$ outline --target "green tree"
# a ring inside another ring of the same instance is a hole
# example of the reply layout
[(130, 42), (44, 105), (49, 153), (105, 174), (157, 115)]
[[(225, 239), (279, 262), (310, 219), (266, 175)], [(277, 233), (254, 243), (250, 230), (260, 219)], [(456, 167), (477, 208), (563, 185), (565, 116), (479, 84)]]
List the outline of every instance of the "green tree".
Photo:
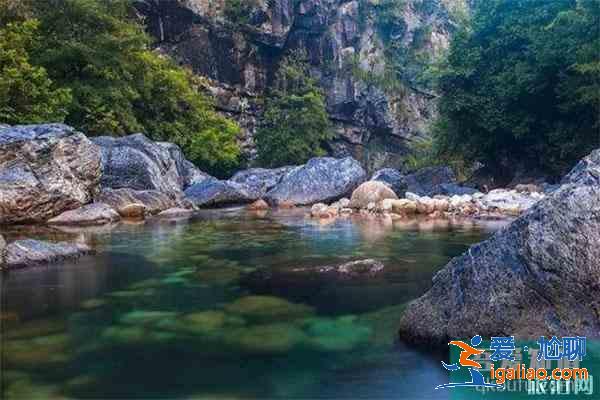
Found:
[(71, 100), (70, 91), (57, 88), (48, 77), (46, 71), (43, 67), (35, 66), (30, 63), (30, 52), (32, 48), (39, 39), (37, 32), (38, 22), (34, 20), (29, 21), (9, 23), (0, 30), (0, 122), (11, 124), (20, 124), (49, 122), (63, 122), (67, 112), (67, 108)]
[(436, 145), (442, 157), (459, 154), (469, 161), (480, 161), (505, 175), (514, 169), (515, 161), (527, 168), (538, 168), (555, 175), (561, 174), (578, 159), (600, 144), (598, 127), (599, 105), (600, 3), (594, 0), (570, 0), (556, 1), (534, 0), (490, 0), (476, 2), (471, 25), (464, 25), (454, 36), (446, 62), (441, 67), (438, 78), (438, 89), (441, 95), (439, 106), (440, 117), (436, 126)]
[[(69, 90), (73, 98), (66, 113), (65, 122), (91, 135), (122, 135), (143, 131), (155, 140), (171, 141), (181, 146), (187, 157), (205, 171), (218, 175), (226, 175), (238, 163), (239, 149), (237, 142), (238, 128), (236, 124), (215, 113), (213, 105), (200, 91), (201, 83), (188, 71), (174, 64), (170, 59), (150, 50), (151, 41), (139, 21), (132, 19), (131, 5), (129, 0), (25, 0), (16, 13), (13, 0), (1, 0), (13, 4), (12, 11), (6, 6), (0, 16), (18, 15), (22, 18), (36, 18), (39, 22), (39, 37), (44, 39), (31, 49), (31, 63), (37, 67), (43, 67), (52, 81), (58, 86)], [(23, 12), (23, 4), (29, 7)]]
[(304, 54), (294, 53), (283, 60), (277, 73), (274, 86), (266, 101), (263, 124), (257, 131), (256, 138), (259, 160), (263, 165), (271, 167), (303, 163), (312, 157), (325, 155), (322, 144), (333, 136), (323, 96), (316, 83), (311, 77)]

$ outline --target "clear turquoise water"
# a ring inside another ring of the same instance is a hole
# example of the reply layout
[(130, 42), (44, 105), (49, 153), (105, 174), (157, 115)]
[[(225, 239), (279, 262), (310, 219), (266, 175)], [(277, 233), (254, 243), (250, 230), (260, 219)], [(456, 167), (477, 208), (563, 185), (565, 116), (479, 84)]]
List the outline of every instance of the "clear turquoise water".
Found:
[[(470, 245), (486, 237), (503, 224), (448, 223), (427, 221), (395, 222), (341, 219), (327, 224), (304, 218), (304, 210), (261, 215), (234, 210), (204, 213), (190, 221), (122, 224), (115, 228), (78, 231), (37, 230), (33, 232), (17, 230), (3, 232), (10, 238), (29, 236), (58, 240), (80, 240), (94, 244), (100, 254), (72, 263), (12, 272), (2, 278), (1, 386), (3, 398), (194, 398), (387, 398), (482, 398), (480, 393), (434, 392), (435, 385), (448, 382), (448, 376), (439, 363), (449, 355), (428, 349), (417, 350), (395, 340), (395, 330), (405, 303), (426, 291), (435, 272)], [(253, 292), (239, 278), (258, 268), (285, 268), (331, 264), (363, 258), (376, 258), (384, 263), (387, 271), (382, 279), (325, 283), (298, 291)]]

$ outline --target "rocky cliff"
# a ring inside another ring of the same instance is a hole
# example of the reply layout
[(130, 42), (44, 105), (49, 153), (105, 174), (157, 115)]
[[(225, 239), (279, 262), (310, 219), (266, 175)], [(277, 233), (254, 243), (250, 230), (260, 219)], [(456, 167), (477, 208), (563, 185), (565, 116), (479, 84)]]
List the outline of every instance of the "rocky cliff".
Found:
[(463, 0), (139, 0), (135, 4), (149, 31), (157, 40), (157, 50), (165, 52), (182, 64), (190, 66), (195, 73), (208, 78), (207, 88), (214, 96), (220, 111), (236, 119), (242, 125), (244, 150), (251, 160), (255, 154), (253, 136), (261, 115), (261, 105), (283, 56), (294, 51), (303, 51), (308, 57), (311, 73), (324, 90), (329, 114), (338, 136), (329, 145), (330, 153), (336, 156), (351, 155), (360, 160), (370, 170), (384, 166), (400, 167), (402, 159), (416, 139), (427, 136), (427, 125), (435, 112), (435, 96), (419, 78), (426, 65), (446, 48), (459, 15), (465, 14), (466, 6)]

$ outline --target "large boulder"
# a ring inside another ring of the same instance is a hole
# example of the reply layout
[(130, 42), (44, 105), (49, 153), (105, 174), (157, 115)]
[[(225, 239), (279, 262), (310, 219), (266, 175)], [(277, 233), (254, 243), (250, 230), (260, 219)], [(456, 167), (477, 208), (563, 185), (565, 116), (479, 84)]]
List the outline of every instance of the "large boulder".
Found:
[(389, 168), (385, 168), (375, 172), (372, 176), (370, 180), (375, 181), (379, 181), (384, 183), (388, 185), (394, 192), (398, 197), (403, 197), (407, 189), (407, 185), (405, 180), (405, 176), (399, 171), (395, 169)]
[(42, 222), (67, 210), (79, 207), (89, 202), (98, 189), (101, 173), (100, 149), (81, 133), (68, 126), (61, 124), (36, 125), (17, 126), (0, 129), (0, 224), (13, 223)]
[(96, 199), (97, 202), (106, 204), (118, 212), (121, 216), (126, 217), (131, 216), (131, 209), (141, 209), (144, 215), (154, 215), (170, 208), (178, 206), (178, 202), (165, 193), (159, 191), (153, 190), (111, 189), (103, 189)]
[(515, 190), (494, 189), (477, 200), (478, 207), (484, 210), (497, 211), (504, 213), (517, 215), (530, 208), (540, 200), (541, 196), (522, 192), (521, 194)]
[(561, 183), (566, 184), (570, 183), (582, 185), (600, 185), (600, 149), (596, 149), (589, 155), (581, 160), (563, 179)]
[(441, 194), (445, 194), (442, 184), (456, 184), (456, 176), (450, 167), (446, 166), (436, 166), (423, 168), (411, 174), (405, 176), (405, 180), (407, 187), (407, 191), (414, 193), (420, 196), (432, 196)]
[(371, 202), (376, 204), (386, 199), (399, 199), (394, 192), (389, 186), (382, 182), (376, 181), (366, 181), (353, 191), (350, 201), (350, 207), (362, 209), (366, 208)]
[(101, 184), (102, 188), (117, 189), (126, 188), (136, 190), (154, 190), (162, 192), (174, 197), (180, 197), (185, 188), (208, 177), (185, 159), (179, 147), (170, 143), (153, 142), (142, 134), (135, 134), (118, 138), (104, 136), (91, 139), (102, 148), (102, 166), (103, 170)]
[(541, 335), (576, 335), (597, 337), (600, 331), (600, 237), (600, 186), (565, 185), (551, 196), (540, 202), (507, 227), (485, 241), (475, 245), (462, 255), (451, 260), (433, 279), (432, 289), (410, 304), (400, 322), (399, 336), (409, 341), (424, 343), (447, 343), (448, 339), (470, 337), (476, 334), (487, 336), (498, 335), (516, 335), (520, 337), (535, 337)]
[(299, 205), (309, 205), (319, 202), (331, 202), (351, 194), (354, 189), (365, 180), (366, 174), (359, 162), (350, 157), (338, 159), (328, 157), (312, 158), (305, 165), (296, 167), (283, 176), (280, 182), (265, 195), (265, 200), (273, 204), (285, 203)]
[(282, 177), (294, 168), (287, 166), (273, 169), (257, 168), (253, 168), (237, 172), (229, 181), (245, 185), (260, 197), (261, 197), (274, 187), (281, 181)]
[(256, 200), (260, 197), (260, 193), (252, 191), (248, 186), (231, 181), (225, 181), (212, 178), (195, 184), (185, 190), (185, 199), (197, 207), (206, 207), (221, 206), (235, 204), (249, 203)]
[(82, 226), (101, 225), (118, 221), (120, 218), (119, 214), (111, 207), (103, 203), (92, 203), (76, 209), (67, 211), (49, 220), (48, 223), (52, 225), (71, 225)]
[(7, 268), (10, 269), (28, 267), (75, 259), (83, 255), (90, 254), (94, 251), (90, 247), (84, 244), (78, 243), (61, 242), (55, 243), (29, 239), (14, 241), (7, 246)]

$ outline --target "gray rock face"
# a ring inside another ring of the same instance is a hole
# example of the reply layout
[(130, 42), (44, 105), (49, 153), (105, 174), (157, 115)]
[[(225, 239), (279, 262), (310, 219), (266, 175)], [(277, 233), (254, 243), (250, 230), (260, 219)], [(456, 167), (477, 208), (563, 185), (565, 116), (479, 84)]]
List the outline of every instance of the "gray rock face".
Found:
[(89, 202), (98, 189), (101, 173), (100, 149), (81, 133), (68, 126), (60, 124), (16, 126), (0, 129), (0, 223), (42, 222), (67, 210), (79, 207)]
[(92, 203), (76, 209), (67, 211), (49, 220), (48, 223), (54, 225), (75, 225), (82, 226), (101, 225), (118, 221), (120, 218), (119, 214), (111, 207), (102, 203)]
[(1, 234), (0, 236), (0, 271), (4, 268), (6, 263), (7, 253), (6, 243), (3, 236)]
[(580, 161), (563, 179), (561, 183), (564, 184), (570, 183), (582, 185), (600, 185), (600, 149), (596, 149), (589, 155)]
[(297, 167), (287, 173), (277, 185), (266, 194), (265, 200), (272, 204), (287, 202), (297, 205), (309, 205), (320, 202), (330, 202), (350, 195), (354, 189), (366, 179), (366, 173), (359, 163), (354, 159), (349, 157), (341, 159), (322, 157), (310, 159), (306, 165)]
[(174, 197), (180, 197), (182, 190), (193, 183), (205, 179), (209, 176), (201, 172), (185, 159), (179, 147), (170, 143), (153, 142), (142, 134), (135, 134), (120, 138), (106, 137), (99, 137), (91, 139), (102, 148), (102, 166), (103, 170), (101, 184), (102, 188), (118, 189), (125, 188), (136, 190), (154, 190), (162, 192)]
[(399, 171), (395, 169), (390, 168), (386, 168), (377, 171), (374, 173), (370, 180), (375, 181), (379, 181), (384, 183), (390, 187), (399, 197), (403, 197), (407, 189), (407, 185), (405, 181), (405, 176)]
[[(407, 150), (407, 140), (426, 136), (428, 123), (435, 114), (435, 97), (419, 85), (415, 73), (422, 69), (421, 62), (411, 54), (439, 55), (447, 46), (456, 23), (447, 1), (429, 0), (424, 8), (419, 1), (407, 1), (396, 21), (388, 26), (391, 38), (383, 34), (379, 26), (378, 3), (374, 1), (352, 0), (258, 0), (246, 14), (244, 24), (227, 20), (225, 0), (191, 0), (181, 1), (163, 0), (141, 1), (134, 2), (161, 49), (192, 68), (194, 72), (211, 79), (211, 92), (215, 95), (218, 108), (224, 113), (238, 120), (244, 131), (244, 151), (252, 158), (255, 153), (253, 136), (262, 114), (262, 104), (259, 100), (269, 89), (270, 77), (277, 71), (280, 56), (299, 50), (306, 53), (311, 65), (311, 74), (324, 90), (327, 108), (338, 134), (332, 154), (337, 157), (352, 156), (373, 170), (387, 166), (398, 166)], [(388, 90), (382, 85), (375, 84), (363, 77), (379, 77), (390, 66), (384, 50), (391, 42), (405, 50), (407, 55), (402, 61), (404, 91)], [(466, 1), (452, 1), (452, 8), (466, 7)], [(355, 65), (362, 73), (354, 73), (349, 64)]]
[(450, 196), (459, 195), (457, 196), (468, 195), (472, 195), (478, 191), (470, 187), (465, 186), (461, 186), (453, 183), (447, 183), (439, 185), (439, 190), (441, 195)]
[(440, 166), (438, 167), (429, 167), (421, 169), (405, 177), (405, 181), (407, 185), (407, 191), (414, 193), (420, 196), (433, 196), (439, 194), (444, 194), (443, 184), (456, 184), (456, 176), (450, 167), (444, 166)]
[(235, 204), (249, 203), (261, 197), (261, 193), (254, 192), (246, 185), (230, 181), (217, 180), (213, 178), (195, 184), (186, 189), (184, 198), (196, 207), (211, 207)]
[(27, 239), (25, 240), (18, 240), (9, 244), (7, 248), (7, 268), (10, 269), (36, 266), (63, 261), (70, 259), (75, 259), (83, 255), (90, 254), (94, 251), (88, 246), (83, 244), (63, 242), (56, 243)]
[(245, 185), (250, 188), (250, 190), (258, 195), (258, 197), (262, 197), (266, 192), (270, 190), (280, 182), (283, 176), (294, 168), (294, 167), (287, 166), (274, 169), (257, 168), (253, 168), (237, 172), (229, 181)]
[(535, 337), (541, 334), (562, 336), (574, 334), (595, 337), (600, 333), (600, 239), (600, 186), (566, 185), (546, 199), (541, 201), (506, 228), (500, 231), (488, 240), (473, 246), (464, 254), (455, 258), (434, 276), (432, 289), (409, 305), (400, 323), (400, 337), (413, 342), (430, 343), (445, 343), (449, 338), (469, 337), (475, 334), (487, 336), (496, 335), (517, 335), (521, 337)]
[(96, 197), (96, 202), (106, 204), (118, 212), (125, 209), (130, 206), (135, 204), (144, 206), (146, 214), (153, 215), (178, 205), (174, 199), (162, 192), (154, 190), (110, 189), (103, 189), (101, 193)]

